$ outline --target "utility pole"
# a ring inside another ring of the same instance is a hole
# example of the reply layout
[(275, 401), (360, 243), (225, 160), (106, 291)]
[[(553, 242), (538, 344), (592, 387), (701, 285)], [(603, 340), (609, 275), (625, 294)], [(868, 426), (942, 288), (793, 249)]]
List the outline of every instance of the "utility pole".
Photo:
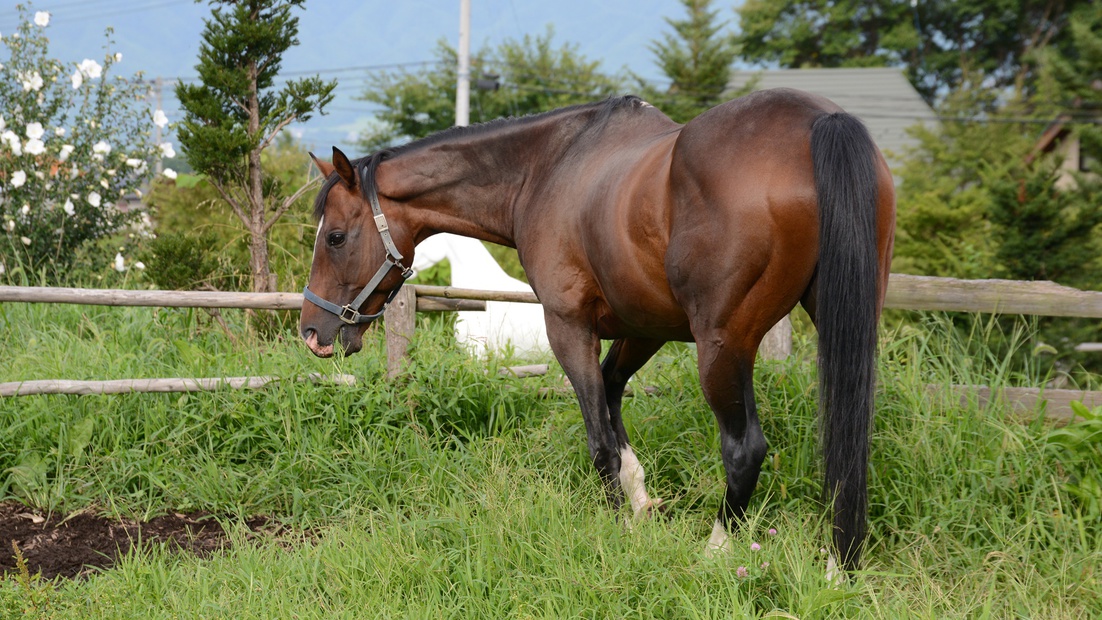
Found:
[(460, 0), (460, 18), (458, 56), (456, 105), (456, 126), (469, 126), (470, 73), (470, 13), (471, 7), (470, 0)]

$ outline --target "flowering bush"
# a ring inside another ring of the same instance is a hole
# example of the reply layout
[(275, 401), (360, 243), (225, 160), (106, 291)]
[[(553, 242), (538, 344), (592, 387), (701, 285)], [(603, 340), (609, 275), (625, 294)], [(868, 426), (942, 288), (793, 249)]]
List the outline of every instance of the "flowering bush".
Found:
[(19, 4), (20, 26), (13, 34), (0, 33), (0, 41), (9, 53), (6, 61), (0, 55), (0, 228), (0, 271), (18, 265), (35, 272), (44, 269), (52, 277), (66, 273), (85, 244), (118, 231), (124, 224), (142, 221), (142, 213), (118, 205), (121, 196), (136, 191), (148, 180), (154, 159), (174, 153), (171, 143), (156, 144), (152, 135), (155, 126), (166, 127), (167, 119), (160, 110), (154, 111), (145, 103), (150, 87), (142, 82), (140, 73), (131, 78), (111, 76), (111, 68), (123, 58), (109, 49), (113, 43), (108, 29), (102, 62), (87, 57), (80, 62), (65, 63), (49, 57), (46, 33), (51, 14), (40, 10), (31, 17), (29, 9)]

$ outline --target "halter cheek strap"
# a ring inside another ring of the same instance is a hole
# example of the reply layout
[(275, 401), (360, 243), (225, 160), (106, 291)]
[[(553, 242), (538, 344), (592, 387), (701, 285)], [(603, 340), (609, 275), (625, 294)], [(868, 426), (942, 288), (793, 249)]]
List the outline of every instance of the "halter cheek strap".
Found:
[(381, 209), (374, 183), (368, 184), (368, 171), (365, 166), (361, 176), (362, 187), (367, 188), (368, 197), (376, 227), (383, 243), (386, 254), (384, 261), (358, 295), (348, 304), (341, 306), (320, 297), (306, 287), (303, 292), (304, 298), (319, 307), (337, 316), (345, 323), (351, 325), (369, 323), (383, 314), (400, 289), (401, 284), (393, 289), (378, 312), (371, 314), (360, 314), (359, 309), (370, 295), (374, 293), (381, 282), (391, 269), (396, 267), (402, 270), (403, 283), (415, 274), (412, 268), (404, 267), (400, 262), (403, 258), (392, 239), (386, 219)]

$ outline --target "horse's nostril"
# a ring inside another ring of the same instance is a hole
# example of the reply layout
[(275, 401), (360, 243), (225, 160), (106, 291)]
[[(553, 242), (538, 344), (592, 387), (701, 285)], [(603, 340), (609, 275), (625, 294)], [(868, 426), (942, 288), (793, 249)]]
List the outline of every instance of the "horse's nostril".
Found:
[(302, 331), (302, 335), (305, 340), (309, 340), (316, 337), (317, 331), (313, 328), (307, 328)]

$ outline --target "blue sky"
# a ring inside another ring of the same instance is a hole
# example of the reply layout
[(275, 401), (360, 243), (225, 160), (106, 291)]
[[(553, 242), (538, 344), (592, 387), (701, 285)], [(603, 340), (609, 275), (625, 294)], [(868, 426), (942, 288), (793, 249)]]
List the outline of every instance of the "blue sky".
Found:
[[(344, 146), (370, 116), (372, 105), (353, 98), (362, 91), (367, 67), (429, 61), (438, 40), (444, 38), (454, 46), (458, 39), (459, 0), (309, 0), (300, 16), (300, 45), (287, 52), (283, 65), (284, 73), (320, 71), (323, 77), (338, 80), (338, 98), (330, 107), (330, 113), (293, 128), (310, 148), (325, 150), (333, 143)], [(556, 44), (574, 43), (588, 59), (601, 61), (602, 70), (613, 74), (627, 68), (648, 79), (661, 78), (648, 45), (669, 29), (663, 17), (681, 18), (683, 10), (678, 0), (554, 0), (472, 0), (472, 51), (508, 38), (518, 39), (527, 34), (542, 34), (549, 23), (554, 27)], [(33, 9), (50, 11), (52, 18), (47, 30), (52, 57), (77, 63), (84, 58), (101, 58), (106, 27), (113, 27), (115, 43), (110, 49), (124, 54), (117, 70), (130, 74), (141, 70), (148, 77), (193, 78), (204, 17), (210, 14), (209, 4), (185, 0), (38, 0), (26, 3)], [(15, 29), (17, 1), (2, 0), (0, 4), (0, 36)], [(732, 28), (736, 18), (731, 6), (735, 3), (721, 1), (715, 4)], [(168, 89), (164, 106), (171, 120), (179, 120), (180, 112)]]

